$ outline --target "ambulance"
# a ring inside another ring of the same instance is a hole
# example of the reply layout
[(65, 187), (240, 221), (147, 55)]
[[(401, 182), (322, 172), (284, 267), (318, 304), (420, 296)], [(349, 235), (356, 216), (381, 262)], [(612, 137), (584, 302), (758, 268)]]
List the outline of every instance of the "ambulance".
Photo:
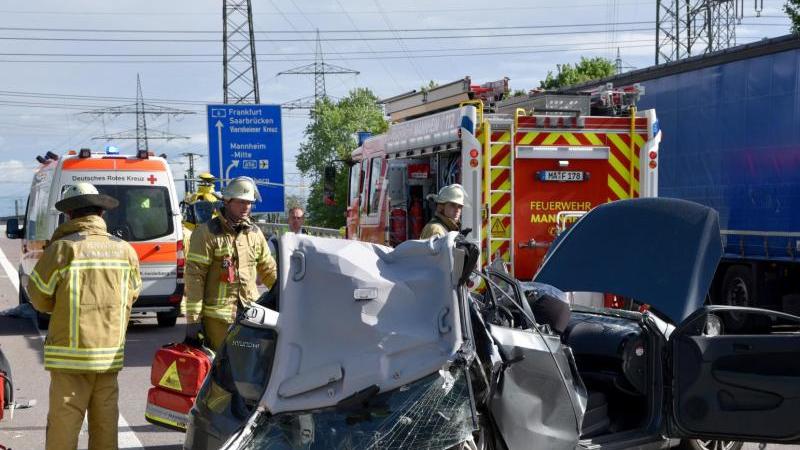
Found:
[(483, 266), (497, 261), (519, 280), (531, 280), (556, 236), (593, 207), (613, 200), (657, 196), (660, 132), (655, 110), (636, 111), (635, 102), (644, 90), (637, 85), (618, 89), (611, 86), (573, 96), (544, 92), (508, 98), (508, 79), (475, 86), (468, 77), (427, 91), (406, 93), (382, 101), (392, 122), (385, 134), (368, 137), (352, 152), (346, 215), (346, 237), (390, 246), (418, 236), (435, 209), (425, 198), (447, 184), (460, 183), (469, 196), (462, 212), (462, 228), (471, 230), (469, 236), (481, 244)]
[[(138, 254), (143, 285), (140, 296), (133, 308), (132, 314), (155, 314), (159, 326), (170, 327), (176, 325), (183, 288), (184, 253), (180, 212), (174, 180), (166, 159), (141, 150), (135, 155), (122, 155), (113, 147), (107, 147), (103, 153), (86, 148), (59, 156), (51, 152), (36, 158), (41, 163), (34, 175), (23, 222), (11, 218), (7, 223), (6, 237), (22, 240), (22, 256), (19, 268), (20, 282), (20, 304), (30, 301), (26, 290), (30, 275), (55, 229), (66, 220), (66, 216), (55, 208), (65, 189), (78, 182), (92, 182), (100, 193), (109, 195), (119, 201), (119, 207), (105, 212), (104, 217), (109, 233), (129, 242)], [(38, 326), (43, 329), (47, 327), (49, 316), (39, 313)]]

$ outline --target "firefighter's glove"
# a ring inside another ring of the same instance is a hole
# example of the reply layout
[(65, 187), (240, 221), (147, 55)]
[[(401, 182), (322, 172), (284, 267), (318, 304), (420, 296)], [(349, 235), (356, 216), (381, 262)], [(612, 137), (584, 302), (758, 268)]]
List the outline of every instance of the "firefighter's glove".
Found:
[(184, 343), (192, 347), (200, 348), (203, 346), (204, 340), (203, 332), (201, 323), (188, 323), (186, 329), (186, 335)]

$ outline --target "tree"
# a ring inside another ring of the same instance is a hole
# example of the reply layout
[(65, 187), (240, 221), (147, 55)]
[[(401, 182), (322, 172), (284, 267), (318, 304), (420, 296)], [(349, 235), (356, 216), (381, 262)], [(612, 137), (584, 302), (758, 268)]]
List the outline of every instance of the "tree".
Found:
[(304, 202), (302, 197), (296, 194), (286, 194), (285, 199), (285, 213), (288, 215), (289, 210), (293, 208), (298, 207), (305, 209)]
[(602, 57), (588, 58), (582, 57), (580, 61), (574, 67), (570, 64), (557, 64), (557, 73), (554, 77), (550, 70), (544, 80), (540, 82), (540, 87), (546, 89), (554, 89), (562, 87), (574, 85), (592, 80), (604, 78), (615, 74), (615, 66), (612, 61)]
[(323, 199), (323, 175), (325, 167), (339, 160), (348, 160), (351, 152), (357, 147), (355, 132), (366, 131), (376, 134), (384, 132), (387, 128), (382, 109), (377, 103), (377, 98), (369, 89), (359, 88), (350, 92), (348, 96), (335, 103), (326, 97), (316, 103), (312, 121), (305, 130), (306, 141), (301, 143), (296, 162), (297, 169), (310, 178), (312, 187), (307, 202), (307, 212), (312, 225), (337, 229), (345, 224), (344, 216), (347, 199), (347, 184), (349, 175), (346, 165), (337, 162), (335, 193), (336, 205), (326, 205)]
[(788, 15), (792, 23), (791, 28), (791, 32), (794, 34), (800, 34), (800, 0), (787, 0), (783, 7), (784, 12)]

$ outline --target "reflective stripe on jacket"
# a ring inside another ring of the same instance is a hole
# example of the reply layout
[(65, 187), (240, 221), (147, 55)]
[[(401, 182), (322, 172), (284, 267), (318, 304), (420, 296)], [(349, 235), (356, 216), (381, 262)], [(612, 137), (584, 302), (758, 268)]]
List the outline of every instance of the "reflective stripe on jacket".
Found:
[(99, 216), (93, 215), (68, 221), (57, 229), (31, 274), (27, 288), (31, 302), (37, 310), (52, 313), (44, 350), (44, 361), (46, 370), (82, 372), (112, 372), (120, 370), (123, 366), (125, 335), (132, 305), (137, 298), (141, 287), (138, 258), (134, 249), (126, 242), (107, 233), (105, 221)]
[[(219, 319), (231, 323), (234, 319), (237, 303), (248, 305), (259, 297), (256, 280), (259, 276), (263, 284), (271, 288), (277, 278), (277, 268), (263, 233), (249, 221), (241, 226), (241, 231), (235, 231), (222, 214), (197, 227), (192, 234), (189, 251), (186, 258), (185, 279), (187, 322), (192, 323), (198, 322), (201, 316)], [(223, 261), (229, 257), (234, 267), (234, 279), (231, 283), (223, 281)]]

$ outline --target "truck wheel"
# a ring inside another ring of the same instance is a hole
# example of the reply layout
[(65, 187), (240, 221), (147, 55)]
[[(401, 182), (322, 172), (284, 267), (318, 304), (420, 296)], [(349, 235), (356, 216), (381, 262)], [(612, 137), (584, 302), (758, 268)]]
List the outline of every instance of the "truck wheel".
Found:
[(691, 440), (683, 440), (678, 448), (685, 450), (740, 450), (743, 446), (743, 442), (733, 441), (711, 440), (689, 439)]
[(157, 317), (158, 326), (166, 328), (167, 327), (175, 327), (178, 317), (176, 313), (172, 312), (158, 312)]
[[(721, 304), (733, 306), (751, 306), (753, 302), (753, 293), (754, 283), (752, 271), (747, 266), (731, 266), (726, 271), (722, 286), (722, 291)], [(746, 326), (746, 319), (745, 315), (737, 313), (728, 313), (724, 315), (725, 329), (732, 331), (740, 331)]]

